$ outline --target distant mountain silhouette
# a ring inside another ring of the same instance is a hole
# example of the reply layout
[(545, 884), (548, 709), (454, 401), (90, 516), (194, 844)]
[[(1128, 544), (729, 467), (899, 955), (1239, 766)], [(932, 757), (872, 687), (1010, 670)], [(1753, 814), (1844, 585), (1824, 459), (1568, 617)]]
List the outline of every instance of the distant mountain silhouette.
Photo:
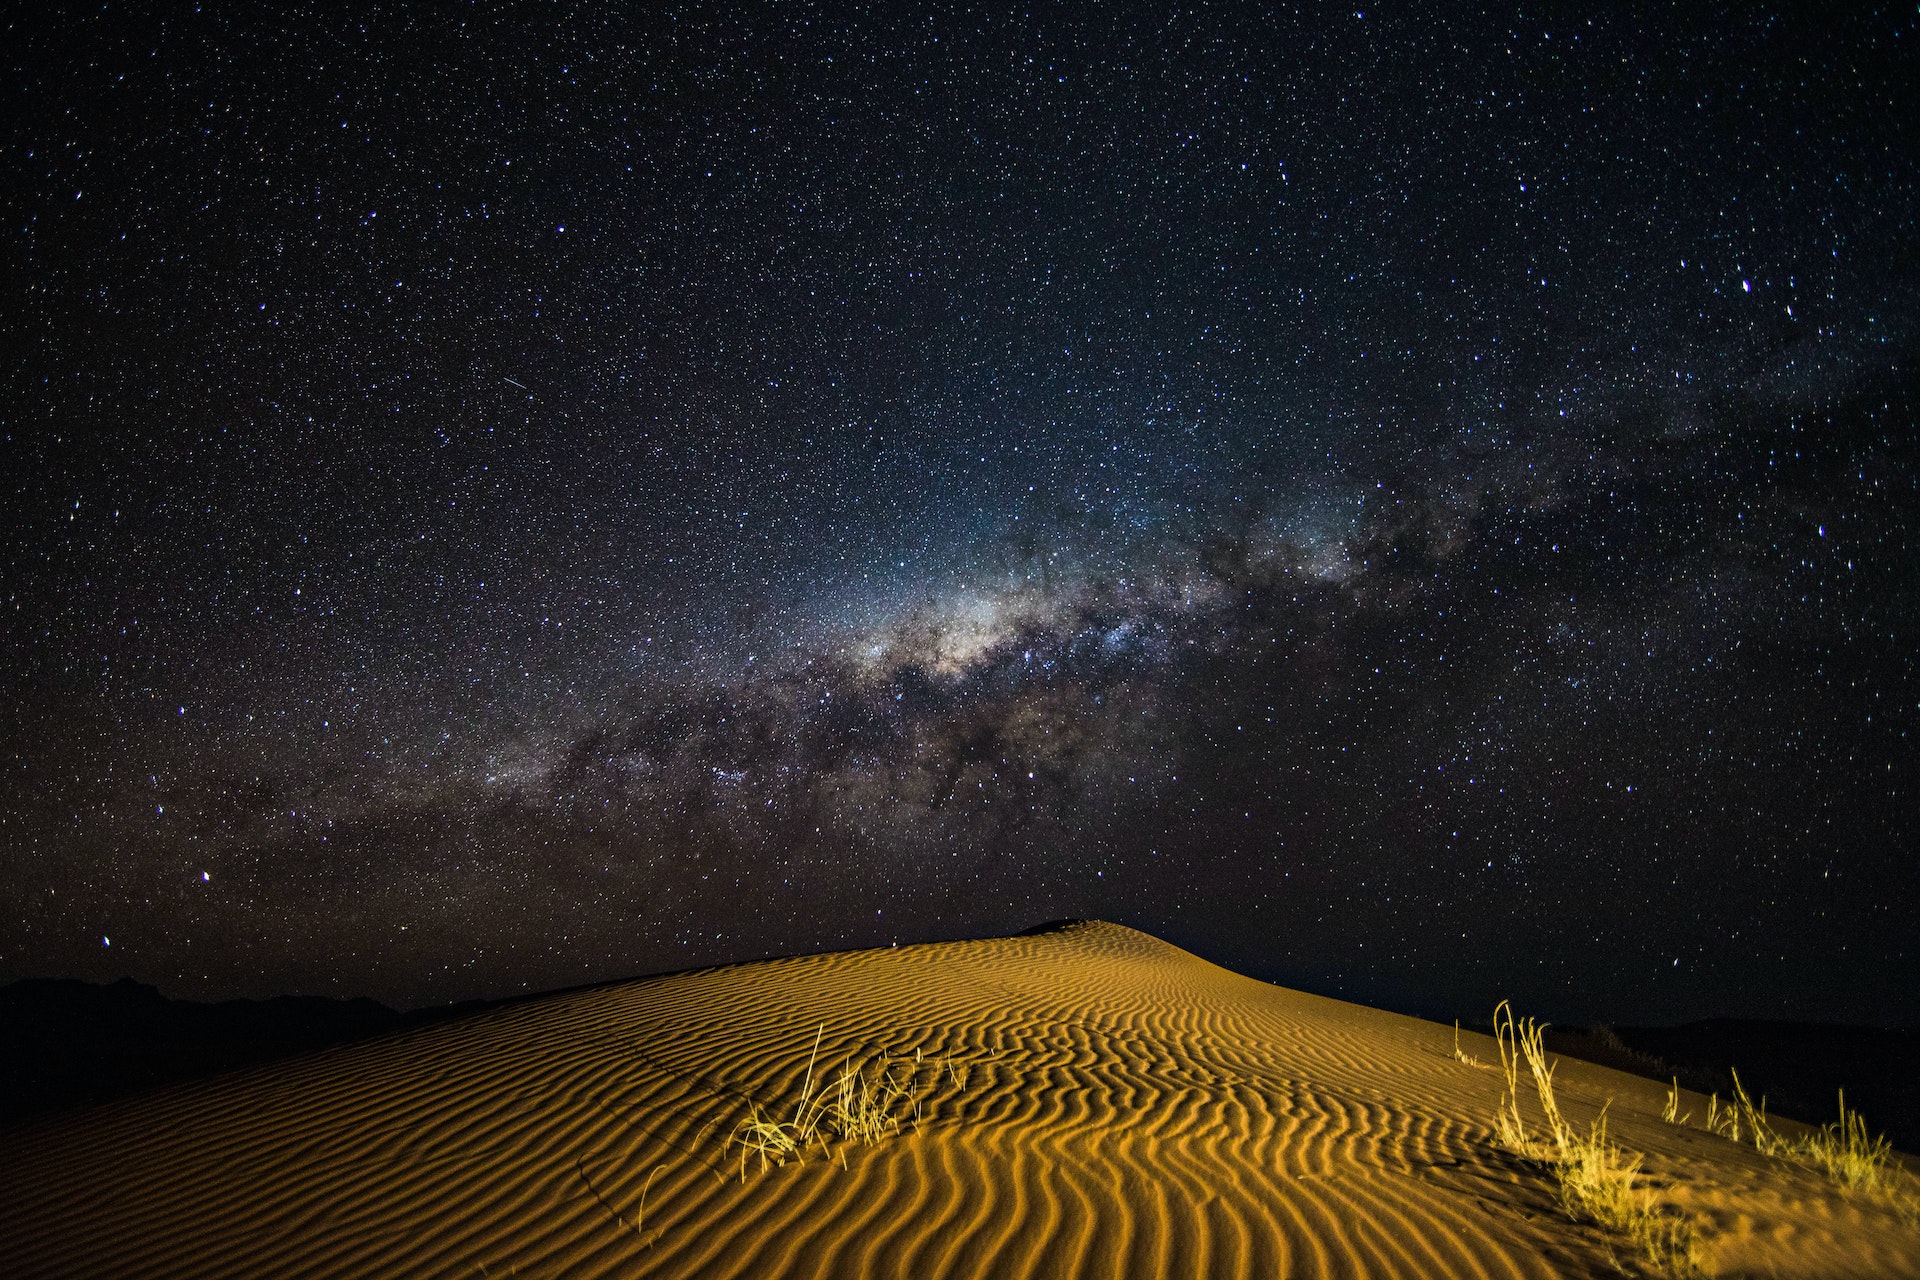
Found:
[(210, 1003), (170, 1000), (153, 987), (126, 978), (108, 985), (61, 979), (33, 979), (0, 987), (0, 1126), (54, 1111), (111, 1100), (173, 1083), (416, 1026), (485, 1007), (483, 1002), (402, 1013), (370, 999), (340, 1000), (295, 996)]

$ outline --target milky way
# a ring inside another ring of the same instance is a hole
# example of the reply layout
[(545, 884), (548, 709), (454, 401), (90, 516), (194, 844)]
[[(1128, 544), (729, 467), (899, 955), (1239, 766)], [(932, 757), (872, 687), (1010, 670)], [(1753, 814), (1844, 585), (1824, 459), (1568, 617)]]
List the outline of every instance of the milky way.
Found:
[(890, 21), (824, 8), (553, 16), (508, 9), (362, 18), (217, 8), (171, 17), (34, 13), (9, 19), (5, 207), (5, 762), (0, 975), (136, 976), (190, 997), (299, 990), (419, 1003), (798, 951), (1001, 932), (1068, 915), (1121, 919), (1257, 975), (1448, 1017), (1510, 995), (1550, 1014), (1638, 1021), (1721, 1013), (1914, 1021), (1914, 720), (1920, 711), (1915, 212), (1914, 18), (1803, 13), (1435, 16), (1372, 8), (1243, 21), (1158, 7)]

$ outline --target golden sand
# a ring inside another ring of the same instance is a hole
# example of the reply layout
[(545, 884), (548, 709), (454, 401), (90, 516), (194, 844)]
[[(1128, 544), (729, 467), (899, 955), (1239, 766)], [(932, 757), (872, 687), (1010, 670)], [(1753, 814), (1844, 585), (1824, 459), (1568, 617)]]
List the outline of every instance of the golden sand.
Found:
[[(1580, 1277), (1636, 1273), (1627, 1244), (1559, 1213), (1548, 1177), (1492, 1145), (1501, 1073), (1455, 1060), (1452, 1028), (1247, 980), (1137, 931), (1094, 922), (1046, 934), (798, 958), (628, 982), (521, 1002), (461, 1020), (44, 1121), (0, 1136), (0, 1275), (11, 1277), (264, 1276), (1058, 1277)], [(1842, 1192), (1806, 1168), (1661, 1119), (1665, 1089), (1650, 1081), (1567, 1060), (1554, 1079), (1569, 1122), (1584, 1126), (1606, 1102), (1613, 1139), (1646, 1156), (1646, 1184), (1697, 1226), (1704, 1262), (1719, 1276), (1920, 1276), (1920, 1240), (1886, 1207)], [(762, 1174), (726, 1141), (755, 1100), (779, 1116), (799, 1102), (816, 1037), (815, 1088), (849, 1059), (948, 1060), (955, 1070), (927, 1086), (919, 1120), (872, 1146), (842, 1140)], [(1468, 1034), (1461, 1047), (1484, 1063), (1499, 1061), (1491, 1040)]]

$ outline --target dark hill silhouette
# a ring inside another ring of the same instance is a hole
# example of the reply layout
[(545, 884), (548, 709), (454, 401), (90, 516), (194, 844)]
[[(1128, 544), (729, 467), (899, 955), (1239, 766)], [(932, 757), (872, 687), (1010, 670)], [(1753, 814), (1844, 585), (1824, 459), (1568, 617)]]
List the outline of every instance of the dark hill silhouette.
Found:
[(402, 1013), (368, 998), (345, 1000), (297, 996), (205, 1003), (167, 999), (155, 988), (126, 978), (107, 985), (63, 979), (29, 979), (0, 988), (0, 1126), (59, 1110), (106, 1101), (169, 1084), (416, 1026), (485, 1007), (482, 1002)]
[(1884, 1132), (1901, 1151), (1920, 1152), (1920, 1098), (1911, 1085), (1920, 1071), (1920, 1031), (1762, 1020), (1711, 1019), (1669, 1027), (1625, 1026), (1584, 1032), (1549, 1029), (1548, 1046), (1555, 1052), (1663, 1081), (1676, 1075), (1684, 1087), (1730, 1097), (1734, 1069), (1752, 1098), (1766, 1097), (1769, 1112), (1813, 1124), (1829, 1123), (1837, 1117), (1837, 1092), (1844, 1088), (1849, 1108), (1862, 1112), (1873, 1132)]

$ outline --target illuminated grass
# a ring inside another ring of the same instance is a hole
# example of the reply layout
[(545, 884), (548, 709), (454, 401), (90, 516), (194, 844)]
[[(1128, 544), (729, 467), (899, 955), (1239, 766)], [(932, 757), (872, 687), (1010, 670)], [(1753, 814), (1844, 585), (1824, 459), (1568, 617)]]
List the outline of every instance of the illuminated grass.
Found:
[(817, 1143), (825, 1147), (818, 1130), (825, 1099), (812, 1097), (812, 1076), (824, 1027), (822, 1023), (809, 1059), (803, 1089), (792, 1118), (783, 1122), (764, 1110), (757, 1102), (751, 1103), (749, 1115), (738, 1123), (728, 1139), (727, 1147), (740, 1146), (740, 1175), (743, 1183), (749, 1159), (757, 1155), (763, 1174), (770, 1163), (775, 1166), (783, 1165), (788, 1158), (802, 1159), (808, 1147)]
[[(1687, 1218), (1663, 1209), (1650, 1191), (1637, 1185), (1643, 1157), (1620, 1148), (1608, 1138), (1605, 1107), (1584, 1135), (1564, 1119), (1552, 1089), (1555, 1064), (1548, 1061), (1543, 1042), (1545, 1027), (1532, 1019), (1516, 1020), (1507, 1001), (1495, 1008), (1494, 1029), (1506, 1084), (1494, 1128), (1499, 1143), (1524, 1159), (1547, 1166), (1556, 1178), (1560, 1207), (1571, 1218), (1590, 1222), (1631, 1239), (1647, 1264), (1663, 1274), (1678, 1277), (1703, 1276), (1695, 1230)], [(1545, 1122), (1545, 1134), (1535, 1139), (1520, 1106), (1520, 1074), (1523, 1064), (1530, 1074)], [(1677, 1085), (1668, 1110), (1677, 1103)]]
[(1804, 1160), (1820, 1168), (1833, 1183), (1849, 1193), (1861, 1193), (1884, 1201), (1912, 1225), (1920, 1221), (1920, 1185), (1893, 1160), (1891, 1144), (1884, 1135), (1871, 1135), (1861, 1114), (1846, 1107), (1844, 1090), (1839, 1091), (1839, 1119), (1797, 1140), (1778, 1134), (1768, 1118), (1764, 1096), (1757, 1107), (1751, 1100), (1736, 1072), (1732, 1072), (1734, 1096), (1730, 1105), (1721, 1107), (1716, 1094), (1709, 1098), (1707, 1129), (1736, 1143), (1745, 1142), (1767, 1157)]
[(1608, 1139), (1605, 1109), (1584, 1136), (1570, 1130), (1564, 1143), (1559, 1147), (1556, 1167), (1562, 1207), (1570, 1217), (1589, 1220), (1611, 1229), (1624, 1230), (1634, 1222), (1645, 1197), (1634, 1188), (1642, 1157), (1628, 1154)]
[(1697, 1233), (1692, 1222), (1679, 1214), (1654, 1211), (1636, 1215), (1625, 1232), (1639, 1249), (1644, 1259), (1655, 1272), (1691, 1280), (1709, 1275), (1700, 1247)]
[(1794, 1152), (1821, 1167), (1830, 1180), (1847, 1191), (1872, 1196), (1892, 1207), (1910, 1227), (1920, 1225), (1920, 1182), (1894, 1161), (1889, 1140), (1883, 1135), (1871, 1135), (1862, 1114), (1847, 1108), (1843, 1089), (1839, 1093), (1839, 1118), (1795, 1144)]
[(1680, 1091), (1676, 1075), (1666, 1100), (1661, 1119), (1670, 1124), (1685, 1125), (1690, 1120), (1691, 1112), (1683, 1114), (1679, 1113)]
[[(1546, 1024), (1538, 1024), (1531, 1018), (1516, 1022), (1509, 1002), (1502, 1001), (1494, 1013), (1494, 1032), (1506, 1085), (1499, 1113), (1496, 1118), (1496, 1132), (1502, 1144), (1514, 1153), (1533, 1160), (1549, 1161), (1566, 1148), (1571, 1132), (1559, 1111), (1552, 1087), (1553, 1064), (1547, 1063), (1542, 1039)], [(1531, 1074), (1547, 1126), (1545, 1139), (1535, 1139), (1530, 1132), (1520, 1106), (1520, 1070), (1524, 1064)]]
[(831, 1138), (870, 1146), (922, 1119), (924, 1097), (945, 1077), (957, 1091), (964, 1088), (968, 1072), (956, 1067), (949, 1055), (935, 1061), (916, 1051), (911, 1061), (881, 1057), (867, 1063), (844, 1062), (833, 1085), (814, 1093), (814, 1071), (825, 1024), (821, 1024), (807, 1067), (801, 1095), (791, 1118), (783, 1121), (754, 1102), (747, 1116), (734, 1127), (726, 1148), (740, 1147), (740, 1177), (744, 1181), (748, 1163), (757, 1157), (761, 1171), (792, 1159), (801, 1160), (812, 1147), (827, 1152)]
[(1875, 1191), (1886, 1182), (1890, 1164), (1891, 1145), (1884, 1136), (1870, 1137), (1863, 1116), (1857, 1111), (1848, 1111), (1842, 1089), (1838, 1097), (1840, 1118), (1804, 1140), (1803, 1151), (1823, 1167), (1832, 1181), (1850, 1190)]
[(1732, 1072), (1734, 1096), (1729, 1106), (1721, 1107), (1716, 1093), (1710, 1095), (1706, 1123), (1707, 1130), (1737, 1143), (1745, 1141), (1765, 1155), (1771, 1156), (1788, 1154), (1794, 1145), (1774, 1130), (1767, 1115), (1764, 1096), (1758, 1106), (1753, 1103), (1739, 1078), (1737, 1070)]
[(1459, 1023), (1457, 1018), (1454, 1025), (1454, 1038), (1453, 1055), (1454, 1059), (1464, 1065), (1477, 1068), (1483, 1065), (1478, 1058), (1467, 1053), (1461, 1048), (1459, 1040)]

